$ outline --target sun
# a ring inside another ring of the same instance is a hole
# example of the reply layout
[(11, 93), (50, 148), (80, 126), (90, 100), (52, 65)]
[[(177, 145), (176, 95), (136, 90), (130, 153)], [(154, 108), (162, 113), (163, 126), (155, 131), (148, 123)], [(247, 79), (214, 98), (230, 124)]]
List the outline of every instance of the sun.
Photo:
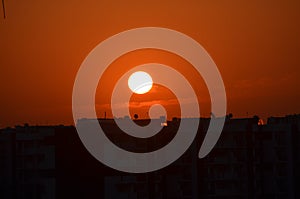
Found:
[(153, 82), (151, 76), (147, 73), (143, 71), (137, 71), (130, 75), (130, 76), (128, 79), (128, 85), (131, 91), (137, 94), (142, 94), (146, 93), (152, 88)]

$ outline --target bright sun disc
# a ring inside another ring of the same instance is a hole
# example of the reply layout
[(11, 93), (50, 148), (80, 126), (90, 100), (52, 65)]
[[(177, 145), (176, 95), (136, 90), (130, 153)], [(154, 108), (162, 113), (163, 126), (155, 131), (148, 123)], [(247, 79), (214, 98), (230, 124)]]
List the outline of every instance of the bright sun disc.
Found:
[(138, 72), (134, 72), (128, 79), (128, 85), (131, 91), (137, 94), (143, 94), (148, 92), (152, 87), (153, 82), (151, 77), (148, 73), (141, 71), (136, 71)]

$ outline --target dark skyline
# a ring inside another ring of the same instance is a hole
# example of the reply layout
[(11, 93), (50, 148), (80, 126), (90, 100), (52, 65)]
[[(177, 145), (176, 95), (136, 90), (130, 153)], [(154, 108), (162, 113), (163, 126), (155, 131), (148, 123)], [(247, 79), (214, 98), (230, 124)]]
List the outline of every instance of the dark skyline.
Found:
[[(199, 159), (197, 153), (204, 137), (209, 121), (208, 119), (202, 121), (198, 129), (197, 137), (187, 151), (177, 160), (167, 167), (153, 172), (136, 174), (117, 171), (106, 166), (95, 159), (84, 147), (73, 126), (32, 126), (28, 125), (5, 129), (0, 129), (0, 197), (7, 199), (17, 199), (64, 198), (68, 197), (75, 198), (102, 198), (106, 199), (119, 198), (177, 199), (220, 198), (282, 198), (295, 199), (300, 197), (298, 192), (300, 156), (299, 149), (300, 115), (291, 115), (293, 116), (269, 118), (269, 125), (257, 125), (257, 118), (227, 118), (223, 132), (217, 144), (207, 157)], [(139, 153), (145, 153), (163, 147), (174, 135), (179, 124), (178, 120), (170, 121), (159, 134), (150, 139), (135, 139), (129, 136), (120, 136), (120, 131), (112, 120), (102, 120), (98, 121), (105, 130), (108, 137), (122, 149)], [(139, 121), (141, 125), (144, 121)]]

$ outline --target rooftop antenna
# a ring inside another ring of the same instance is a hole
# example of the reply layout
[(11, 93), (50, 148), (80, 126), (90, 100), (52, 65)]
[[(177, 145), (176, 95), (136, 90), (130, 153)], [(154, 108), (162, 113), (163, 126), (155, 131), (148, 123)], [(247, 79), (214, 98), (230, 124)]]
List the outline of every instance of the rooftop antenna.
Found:
[(3, 16), (5, 20), (6, 17), (5, 4), (4, 0), (2, 0)]

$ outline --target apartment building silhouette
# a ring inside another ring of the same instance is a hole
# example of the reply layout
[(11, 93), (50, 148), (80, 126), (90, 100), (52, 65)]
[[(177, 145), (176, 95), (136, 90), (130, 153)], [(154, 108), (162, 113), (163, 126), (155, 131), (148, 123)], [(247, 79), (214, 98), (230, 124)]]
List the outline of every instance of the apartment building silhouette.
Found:
[[(210, 118), (202, 118), (198, 130), (197, 136), (190, 148), (176, 161), (167, 167), (157, 171), (143, 174), (134, 174), (116, 171), (100, 163), (85, 149), (78, 136), (74, 126), (33, 126), (27, 125), (1, 129), (0, 136), (0, 198), (28, 198), (32, 199), (47, 198), (143, 198), (171, 198), (175, 199), (184, 198), (299, 198), (297, 191), (299, 182), (300, 142), (300, 115), (291, 115), (284, 117), (270, 117), (266, 125), (258, 125), (258, 118), (227, 118), (222, 134), (217, 144), (208, 156), (199, 160), (197, 155), (209, 123)], [(162, 147), (172, 139), (176, 133), (180, 120), (175, 118), (168, 122), (161, 132), (148, 139), (142, 139), (134, 138), (123, 133), (116, 125), (113, 119), (98, 119), (99, 123), (109, 138), (113, 143), (126, 150), (140, 152), (152, 151)], [(147, 125), (148, 120), (137, 120), (138, 125)]]

